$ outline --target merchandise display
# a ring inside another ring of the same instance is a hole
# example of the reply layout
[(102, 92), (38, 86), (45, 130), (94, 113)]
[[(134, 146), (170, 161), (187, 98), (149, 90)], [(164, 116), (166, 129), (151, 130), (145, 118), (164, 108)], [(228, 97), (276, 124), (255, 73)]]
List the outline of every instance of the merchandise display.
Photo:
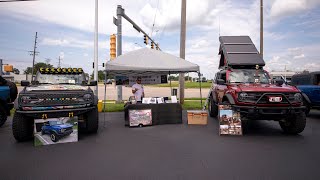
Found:
[(233, 111), (231, 106), (229, 105), (219, 105), (219, 119), (220, 135), (242, 135), (242, 128), (240, 114), (241, 113)]

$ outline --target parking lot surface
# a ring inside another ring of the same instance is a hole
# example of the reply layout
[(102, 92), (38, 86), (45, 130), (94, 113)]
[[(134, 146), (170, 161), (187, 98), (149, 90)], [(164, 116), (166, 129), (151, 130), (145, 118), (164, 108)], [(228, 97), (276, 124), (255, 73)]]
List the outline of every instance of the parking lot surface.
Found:
[(284, 179), (311, 180), (320, 179), (319, 167), (320, 161), (320, 111), (312, 111), (307, 119), (307, 126), (304, 132), (299, 135), (291, 136), (283, 134), (277, 122), (269, 121), (262, 121), (251, 123), (251, 127), (244, 136), (218, 136), (218, 121), (211, 117), (207, 126), (191, 126), (186, 123), (186, 112), (184, 112), (184, 123), (176, 125), (162, 125), (139, 128), (129, 128), (124, 126), (124, 112), (100, 114), (100, 128), (98, 134), (87, 134), (79, 136), (79, 142), (36, 147), (33, 146), (33, 142), (17, 143), (12, 136), (10, 118), (0, 130), (0, 179), (6, 180), (11, 179), (96, 179), (174, 179), (187, 180), (202, 179), (250, 179), (255, 180), (259, 179), (268, 180)]

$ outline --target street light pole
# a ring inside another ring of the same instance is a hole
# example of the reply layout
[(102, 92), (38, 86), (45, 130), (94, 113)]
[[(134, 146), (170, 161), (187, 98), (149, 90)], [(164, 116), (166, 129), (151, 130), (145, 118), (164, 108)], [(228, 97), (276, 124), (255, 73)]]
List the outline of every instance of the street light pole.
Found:
[[(95, 24), (94, 41), (94, 80), (97, 81), (98, 81), (98, 0), (95, 0)], [(94, 93), (97, 97), (98, 95), (98, 84), (95, 88), (95, 91)]]

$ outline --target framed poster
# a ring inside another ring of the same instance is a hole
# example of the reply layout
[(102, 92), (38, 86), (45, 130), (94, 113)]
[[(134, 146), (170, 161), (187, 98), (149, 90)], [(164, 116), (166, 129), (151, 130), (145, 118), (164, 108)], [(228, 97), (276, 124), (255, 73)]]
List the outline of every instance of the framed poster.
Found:
[(78, 118), (76, 117), (62, 117), (58, 118), (40, 119), (35, 119), (34, 122), (34, 145), (37, 146), (56, 144), (60, 143), (77, 142), (78, 140)]
[(242, 135), (242, 131), (241, 120), (240, 112), (233, 111), (232, 107), (229, 105), (219, 105), (219, 119), (220, 135)]
[(130, 127), (137, 126), (143, 126), (152, 125), (152, 113), (151, 109), (143, 109), (141, 110), (129, 110), (129, 125)]

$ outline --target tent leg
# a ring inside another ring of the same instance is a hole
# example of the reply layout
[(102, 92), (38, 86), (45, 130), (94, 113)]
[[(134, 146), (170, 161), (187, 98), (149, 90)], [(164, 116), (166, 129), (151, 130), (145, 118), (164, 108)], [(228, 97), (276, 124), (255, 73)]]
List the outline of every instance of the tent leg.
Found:
[(201, 77), (201, 73), (200, 72), (198, 73), (199, 79), (200, 92), (201, 106), (202, 108), (202, 91), (201, 80), (202, 82)]
[(171, 93), (170, 93), (172, 97), (173, 94), (171, 81), (170, 74), (169, 72), (170, 85)]

